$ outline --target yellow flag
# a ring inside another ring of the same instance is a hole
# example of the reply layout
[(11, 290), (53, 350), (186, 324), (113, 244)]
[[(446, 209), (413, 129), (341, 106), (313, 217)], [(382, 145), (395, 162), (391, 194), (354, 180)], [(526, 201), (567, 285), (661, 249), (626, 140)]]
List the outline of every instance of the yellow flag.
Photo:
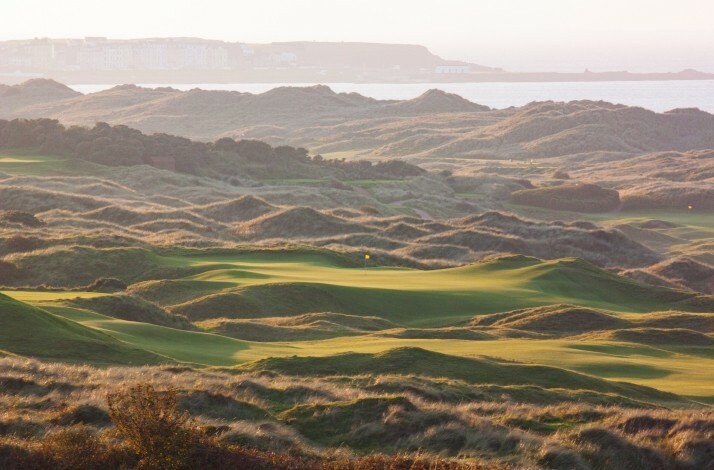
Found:
[(365, 254), (365, 259), (368, 260), (370, 259), (370, 255), (369, 254)]

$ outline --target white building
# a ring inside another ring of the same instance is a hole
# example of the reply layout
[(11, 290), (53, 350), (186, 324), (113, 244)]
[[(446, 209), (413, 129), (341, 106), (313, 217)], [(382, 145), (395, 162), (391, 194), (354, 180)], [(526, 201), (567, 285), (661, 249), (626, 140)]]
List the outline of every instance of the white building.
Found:
[(438, 74), (466, 74), (471, 72), (471, 67), (468, 65), (440, 65), (436, 66), (434, 72)]

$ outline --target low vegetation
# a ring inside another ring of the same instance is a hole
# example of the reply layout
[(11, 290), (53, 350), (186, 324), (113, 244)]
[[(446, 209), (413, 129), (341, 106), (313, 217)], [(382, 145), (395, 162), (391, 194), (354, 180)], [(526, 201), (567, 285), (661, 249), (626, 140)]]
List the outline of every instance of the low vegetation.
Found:
[(7, 358), (0, 360), (1, 402), (5, 411), (0, 415), (0, 462), (3, 468), (89, 468), (114, 467), (137, 468), (261, 468), (384, 469), (577, 468), (705, 468), (711, 458), (713, 412), (699, 409), (667, 409), (583, 391), (546, 390), (533, 386), (468, 385), (460, 380), (383, 374), (315, 378), (283, 375), (279, 373), (200, 371), (174, 366), (98, 369)]
[(149, 165), (190, 174), (209, 174), (213, 176), (260, 176), (268, 174), (278, 177), (283, 171), (286, 176), (322, 176), (329, 175), (356, 179), (365, 178), (401, 178), (420, 175), (425, 171), (404, 161), (387, 161), (374, 164), (370, 161), (349, 162), (342, 160), (324, 160), (321, 156), (309, 157), (306, 149), (282, 145), (275, 147), (258, 140), (234, 140), (225, 136), (213, 143), (196, 142), (185, 138), (166, 134), (148, 135), (123, 125), (114, 126), (101, 122), (90, 128), (74, 126), (67, 129), (56, 120), (44, 119), (29, 120), (15, 119), (10, 121), (0, 120), (0, 149), (21, 152), (35, 151), (45, 155), (66, 156), (104, 165), (116, 166)]

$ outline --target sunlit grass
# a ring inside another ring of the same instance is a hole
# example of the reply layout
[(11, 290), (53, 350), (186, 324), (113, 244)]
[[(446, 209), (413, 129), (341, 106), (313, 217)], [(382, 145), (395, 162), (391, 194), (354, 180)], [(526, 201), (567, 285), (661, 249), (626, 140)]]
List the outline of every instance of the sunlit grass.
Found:
[(19, 290), (5, 290), (0, 292), (0, 293), (19, 301), (32, 303), (37, 302), (49, 301), (66, 300), (77, 298), (90, 298), (103, 296), (107, 294), (96, 292), (64, 291), (41, 291)]

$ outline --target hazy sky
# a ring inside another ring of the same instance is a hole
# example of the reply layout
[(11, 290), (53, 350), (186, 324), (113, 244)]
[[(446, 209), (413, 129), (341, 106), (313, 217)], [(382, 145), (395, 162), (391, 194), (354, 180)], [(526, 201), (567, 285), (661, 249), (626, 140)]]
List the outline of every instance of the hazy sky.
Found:
[(242, 1), (194, 0), (63, 0), (3, 0), (0, 9), (0, 39), (100, 36), (120, 38), (168, 36), (188, 36), (246, 42), (265, 42), (299, 40), (388, 42), (424, 44), (436, 53), (450, 59), (461, 59), (511, 70), (562, 70), (581, 71), (587, 67), (593, 70), (675, 71), (688, 67), (714, 72), (714, 0), (446, 0), (432, 1), (410, 0), (271, 0)]

